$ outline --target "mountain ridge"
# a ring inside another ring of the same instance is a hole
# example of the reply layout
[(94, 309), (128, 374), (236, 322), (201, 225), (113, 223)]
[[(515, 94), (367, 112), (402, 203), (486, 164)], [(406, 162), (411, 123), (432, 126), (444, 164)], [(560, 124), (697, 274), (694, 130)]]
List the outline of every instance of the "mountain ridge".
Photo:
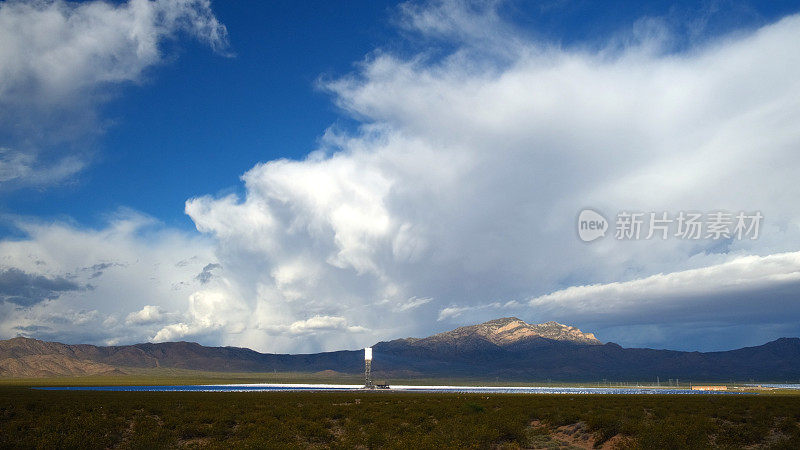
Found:
[[(800, 378), (800, 338), (781, 338), (762, 345), (717, 352), (689, 352), (668, 350), (625, 348), (613, 343), (602, 343), (591, 333), (585, 333), (574, 327), (553, 322), (531, 325), (514, 316), (463, 327), (422, 338), (409, 338), (380, 342), (374, 345), (373, 372), (383, 377), (463, 377), (520, 380), (557, 379), (567, 381), (608, 379), (635, 380), (667, 378), (714, 380), (783, 380)], [(75, 376), (124, 373), (131, 368), (172, 368), (224, 372), (315, 372), (328, 371), (355, 374), (363, 371), (363, 350), (346, 350), (309, 354), (271, 354), (238, 347), (208, 347), (192, 342), (145, 343), (117, 346), (72, 345), (18, 337), (0, 342), (0, 377)]]

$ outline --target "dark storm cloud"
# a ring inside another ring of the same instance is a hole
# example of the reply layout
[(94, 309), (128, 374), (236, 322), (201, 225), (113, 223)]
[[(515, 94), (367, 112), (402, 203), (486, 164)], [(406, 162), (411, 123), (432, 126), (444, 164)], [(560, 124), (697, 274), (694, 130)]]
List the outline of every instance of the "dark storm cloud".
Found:
[(215, 269), (222, 268), (221, 264), (213, 263), (208, 263), (202, 270), (195, 278), (196, 279), (202, 283), (200, 284), (205, 284), (209, 282), (213, 275), (212, 271)]
[(112, 267), (124, 267), (124, 265), (119, 263), (111, 262), (102, 263), (91, 265), (93, 266), (82, 268), (86, 271), (91, 271), (92, 273), (89, 278), (93, 279), (103, 275), (104, 271)]
[(31, 274), (15, 268), (0, 269), (0, 302), (6, 303), (12, 303), (23, 306), (30, 306), (43, 301), (57, 298), (65, 292), (81, 290), (82, 288), (79, 284), (60, 276), (51, 278), (41, 275)]
[(13, 328), (15, 330), (30, 333), (34, 333), (42, 331), (46, 331), (51, 330), (51, 328), (47, 326), (34, 325), (31, 325), (27, 326), (17, 326)]

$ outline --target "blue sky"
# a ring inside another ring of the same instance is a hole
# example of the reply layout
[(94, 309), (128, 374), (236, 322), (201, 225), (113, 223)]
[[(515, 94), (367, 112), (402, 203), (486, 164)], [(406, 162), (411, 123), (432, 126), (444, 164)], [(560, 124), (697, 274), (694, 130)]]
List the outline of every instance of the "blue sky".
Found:
[[(797, 33), (798, 2), (478, 2), (218, 2), (0, 2), (0, 35), (7, 51), (0, 54), (0, 150), (0, 337), (26, 335), (72, 342), (115, 343), (183, 339), (277, 351), (310, 351), (355, 348), (383, 339), (429, 333), (512, 314), (534, 323), (553, 319), (578, 325), (624, 345), (717, 350), (800, 333), (794, 290), (799, 236), (793, 177), (800, 166), (791, 156), (798, 143), (787, 122), (798, 113), (796, 86), (786, 74), (797, 68), (789, 50)], [(587, 245), (577, 240), (572, 222), (579, 209), (588, 205), (613, 215), (617, 210), (763, 210), (767, 221), (759, 241), (602, 243)], [(764, 296), (788, 313), (752, 318), (753, 303)], [(45, 18), (58, 16), (62, 42)], [(725, 294), (732, 285), (746, 285), (745, 294)], [(695, 289), (673, 289), (683, 279)], [(655, 294), (637, 295), (642, 285)]]

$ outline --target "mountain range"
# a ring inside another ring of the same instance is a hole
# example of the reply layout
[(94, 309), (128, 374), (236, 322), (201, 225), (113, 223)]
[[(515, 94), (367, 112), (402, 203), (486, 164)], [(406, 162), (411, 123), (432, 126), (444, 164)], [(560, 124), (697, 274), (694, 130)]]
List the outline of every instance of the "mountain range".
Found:
[[(497, 380), (532, 381), (548, 379), (566, 381), (593, 381), (602, 379), (628, 381), (675, 378), (686, 380), (722, 380), (797, 381), (800, 376), (800, 338), (783, 338), (758, 346), (718, 352), (692, 352), (622, 347), (613, 343), (602, 343), (591, 333), (585, 333), (574, 327), (553, 322), (530, 324), (512, 316), (421, 338), (408, 338), (376, 343), (373, 347), (373, 371), (377, 377), (392, 378), (427, 377), (472, 378)], [(339, 351), (310, 354), (269, 354), (238, 347), (208, 347), (192, 342), (147, 343), (119, 346), (71, 345), (19, 337), (0, 342), (0, 377), (32, 377), (124, 374), (132, 368), (169, 368), (232, 372), (310, 372), (331, 371), (354, 374), (363, 371), (363, 350)]]

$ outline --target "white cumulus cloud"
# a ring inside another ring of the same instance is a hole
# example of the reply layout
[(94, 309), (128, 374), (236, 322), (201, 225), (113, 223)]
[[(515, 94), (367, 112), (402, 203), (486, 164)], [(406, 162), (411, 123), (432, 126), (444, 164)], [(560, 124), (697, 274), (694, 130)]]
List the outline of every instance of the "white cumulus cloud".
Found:
[(157, 305), (144, 305), (142, 309), (135, 312), (131, 312), (125, 319), (127, 325), (135, 324), (137, 325), (159, 323), (167, 319), (170, 315), (169, 313), (164, 311), (163, 308)]

